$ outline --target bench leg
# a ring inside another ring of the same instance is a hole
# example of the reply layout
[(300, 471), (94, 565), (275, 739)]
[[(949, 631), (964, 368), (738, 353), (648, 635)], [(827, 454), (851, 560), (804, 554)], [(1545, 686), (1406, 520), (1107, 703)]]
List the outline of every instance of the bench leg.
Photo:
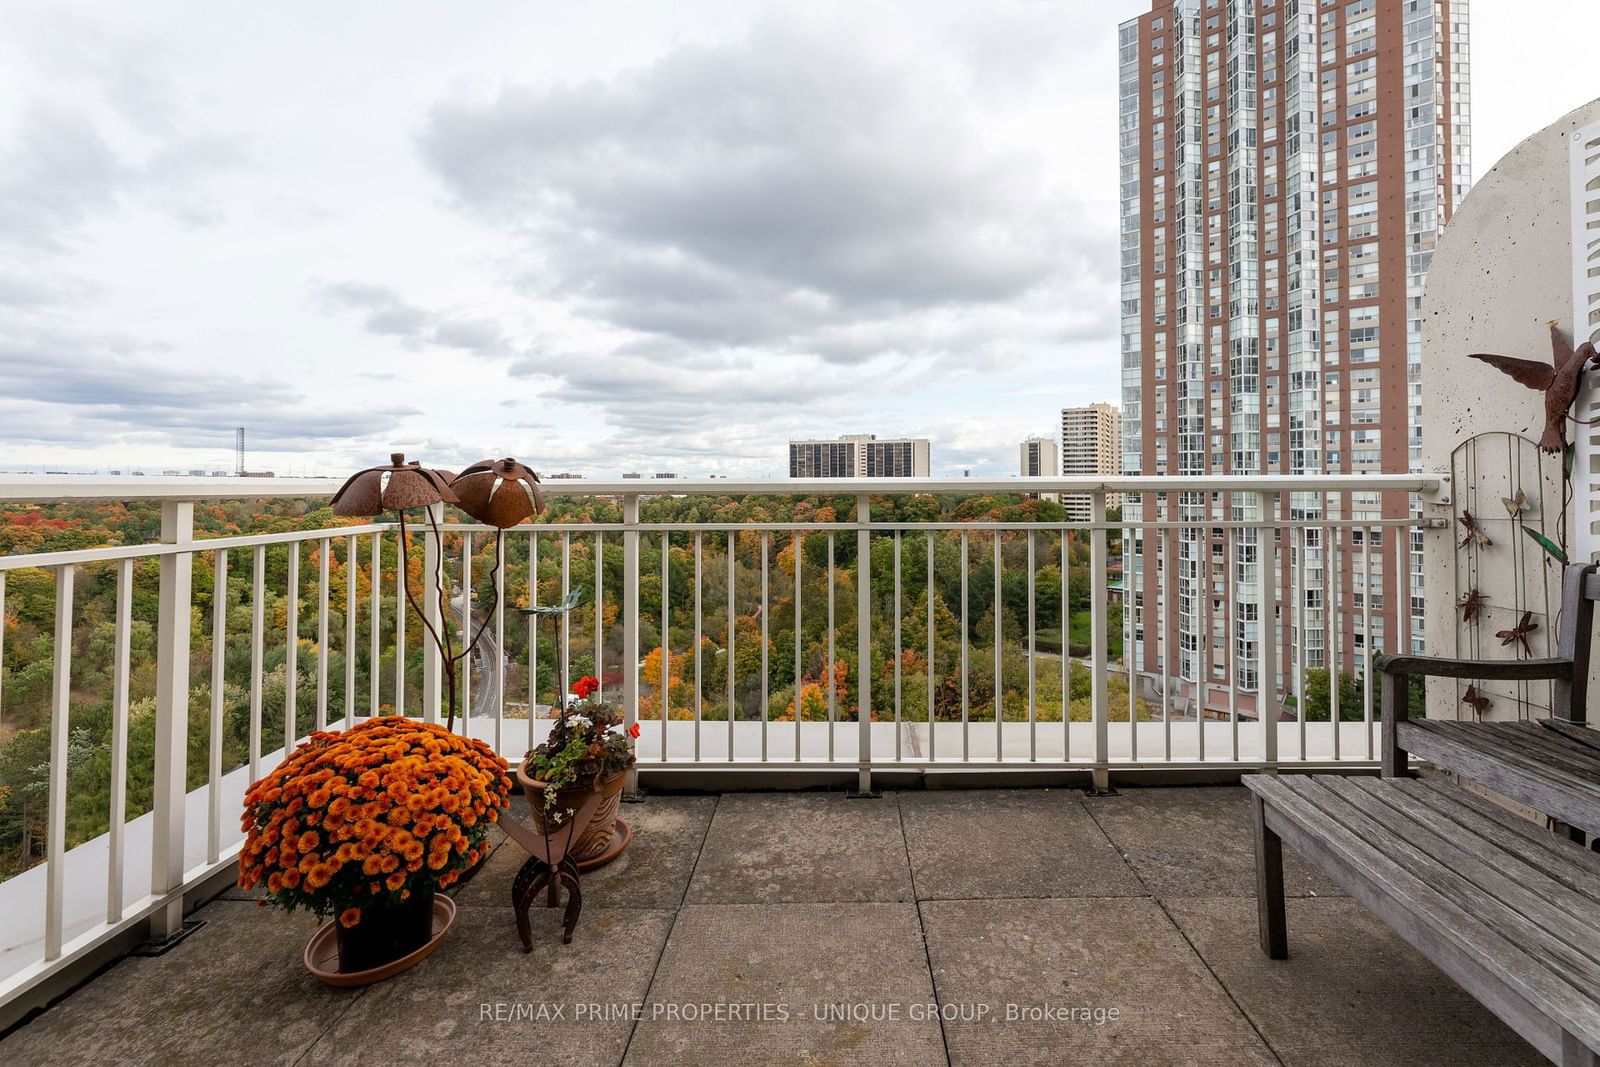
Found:
[(1253, 796), (1254, 804), (1256, 861), (1256, 890), (1261, 951), (1270, 959), (1284, 959), (1288, 956), (1281, 838), (1266, 826), (1264, 801), (1258, 796)]
[(1577, 1037), (1569, 1033), (1563, 1032), (1562, 1039), (1561, 1067), (1600, 1067), (1600, 1058)]
[(1385, 672), (1380, 676), (1380, 698), (1382, 715), (1381, 728), (1381, 776), (1387, 778), (1409, 776), (1408, 753), (1399, 745), (1398, 724), (1408, 718), (1409, 677), (1405, 675)]

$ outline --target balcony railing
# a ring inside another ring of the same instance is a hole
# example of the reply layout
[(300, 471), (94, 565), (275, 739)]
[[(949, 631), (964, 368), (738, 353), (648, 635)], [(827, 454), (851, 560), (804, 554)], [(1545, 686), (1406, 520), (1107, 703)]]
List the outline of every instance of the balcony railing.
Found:
[[(1327, 646), (1336, 671), (1351, 658), (1345, 634), (1362, 617), (1363, 650), (1372, 644), (1374, 542), (1381, 538), (1396, 610), (1417, 591), (1401, 531), (1432, 521), (1411, 516), (1406, 494), (1437, 492), (1435, 476), (1332, 476), (550, 482), (548, 495), (603, 499), (616, 520), (544, 522), (511, 529), (497, 558), (491, 528), (446, 522), (439, 537), (412, 526), (406, 552), (393, 522), (196, 540), (194, 510), (209, 499), (327, 498), (336, 481), (0, 479), (0, 503), (160, 500), (160, 538), (154, 543), (0, 557), (0, 618), (9, 573), (50, 574), (55, 592), (43, 861), (0, 884), (0, 1026), (115, 944), (180, 930), (186, 900), (221, 878), (237, 856), (242, 791), (312, 730), (387, 711), (441, 721), (445, 672), (406, 605), (406, 580), (434, 626), (476, 632), (495, 587), (486, 640), (460, 679), (460, 728), (515, 760), (547, 733), (557, 659), (602, 678), (602, 693), (641, 726), (637, 781), (839, 779), (862, 791), (909, 774), (1078, 776), (1103, 789), (1114, 775), (1372, 764), (1375, 744), (1370, 688), (1360, 720), (1340, 721), (1336, 678), (1329, 709), (1306, 706), (1306, 658)], [(1082, 493), (1092, 502), (1087, 522), (884, 518), (915, 496)], [(111, 783), (102, 835), (68, 841), (75, 714), (109, 699)], [(87, 694), (73, 664), (85, 641), (75, 630), (75, 591), (86, 580), (115, 590), (108, 693)], [(823, 506), (791, 519), (653, 517), (651, 501), (764, 497), (853, 499), (848, 519)], [(557, 598), (576, 585), (587, 593), (573, 626), (560, 636), (515, 609)], [(153, 746), (147, 809), (128, 817), (131, 722)], [(154, 690), (139, 703), (130, 691), (131, 634), (139, 624), (154, 627)], [(1139, 520), (1107, 521), (1107, 496), (1142, 505)], [(1261, 715), (1253, 679), (1279, 679)], [(1351, 619), (1326, 610), (1367, 589)], [(446, 579), (448, 606), (427, 579), (438, 566)], [(1220, 603), (1226, 651), (1211, 649)], [(1390, 624), (1409, 645), (1410, 611)], [(1390, 508), (1360, 511), (1379, 492)]]

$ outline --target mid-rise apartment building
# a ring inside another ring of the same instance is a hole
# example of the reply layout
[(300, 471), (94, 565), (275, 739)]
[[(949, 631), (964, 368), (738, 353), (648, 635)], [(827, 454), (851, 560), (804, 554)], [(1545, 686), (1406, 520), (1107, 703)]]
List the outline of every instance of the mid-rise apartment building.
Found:
[[(1052, 437), (1030, 436), (1019, 445), (1019, 477), (1046, 477), (1059, 475), (1060, 471), (1058, 445)], [(1029, 493), (1029, 497), (1041, 497), (1048, 500), (1058, 500), (1060, 495), (1053, 493)]]
[[(1467, 0), (1157, 0), (1148, 13), (1121, 25), (1119, 34), (1123, 472), (1132, 475), (1406, 472), (1420, 462), (1421, 297), (1435, 240), (1469, 183)], [(1335, 662), (1342, 670), (1365, 671), (1373, 650), (1403, 651), (1421, 641), (1420, 597), (1401, 603), (1400, 567), (1420, 568), (1420, 546), (1388, 529), (1363, 545), (1356, 530), (1328, 539), (1316, 527), (1279, 529), (1271, 546), (1257, 543), (1254, 532), (1205, 526), (1207, 520), (1262, 520), (1252, 505), (1197, 491), (1126, 500), (1127, 517), (1197, 523), (1173, 532), (1158, 552), (1138, 538), (1128, 540), (1126, 633), (1139, 668), (1175, 678), (1215, 706), (1202, 681), (1296, 691), (1305, 670)], [(1275, 520), (1402, 518), (1415, 503), (1355, 492), (1342, 500), (1284, 493)], [(1278, 568), (1280, 669), (1275, 679), (1258, 678), (1257, 606), (1236, 591), (1255, 588), (1263, 563)], [(1371, 548), (1371, 583), (1355, 562)]]
[[(1061, 409), (1061, 454), (1060, 469), (1063, 476), (1113, 476), (1121, 473), (1121, 414), (1116, 404), (1095, 403), (1088, 405)], [(1083, 494), (1063, 494), (1062, 501), (1069, 519), (1087, 522), (1091, 517), (1090, 497)], [(1121, 505), (1121, 497), (1115, 494), (1107, 494), (1107, 506), (1112, 509)]]
[(900, 477), (929, 477), (931, 447), (929, 439), (917, 438), (878, 439), (875, 435), (847, 435), (836, 438), (789, 441), (789, 476), (797, 478)]

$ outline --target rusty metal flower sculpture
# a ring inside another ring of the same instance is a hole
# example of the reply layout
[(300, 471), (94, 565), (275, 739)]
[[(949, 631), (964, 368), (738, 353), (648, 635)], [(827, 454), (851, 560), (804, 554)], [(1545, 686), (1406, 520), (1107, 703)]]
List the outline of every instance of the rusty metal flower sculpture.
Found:
[(441, 502), (456, 503), (457, 497), (451, 486), (448, 472), (421, 467), (418, 461), (407, 463), (402, 453), (392, 453), (390, 465), (367, 468), (351, 476), (332, 498), (332, 509), (336, 515), (358, 517), (375, 516), (389, 510), (400, 512)]
[[(337, 515), (368, 517), (394, 510), (398, 516), (401, 537), (400, 564), (403, 575), (409, 538), (406, 513), (414, 508), (425, 508), (428, 523), (435, 538), (442, 536), (437, 517), (431, 506), (441, 503), (459, 504), (449, 472), (423, 467), (416, 461), (407, 462), (402, 453), (392, 453), (390, 465), (367, 468), (351, 476), (332, 498), (331, 507)], [(470, 652), (477, 639), (458, 655), (454, 650), (449, 627), (437, 627), (418, 604), (408, 582), (401, 581), (407, 600), (441, 655), (448, 697), (448, 728), (453, 730), (457, 699), (456, 664)], [(437, 559), (433, 579), (441, 604), (445, 599), (442, 551)]]
[(505, 530), (545, 510), (537, 473), (511, 457), (498, 460), (484, 460), (467, 467), (450, 484), (458, 507), (470, 516), (499, 530)]

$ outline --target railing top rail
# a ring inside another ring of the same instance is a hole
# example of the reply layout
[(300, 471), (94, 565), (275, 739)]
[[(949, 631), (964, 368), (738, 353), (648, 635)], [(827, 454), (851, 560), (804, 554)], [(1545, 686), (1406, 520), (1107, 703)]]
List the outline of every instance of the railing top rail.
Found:
[(169, 477), (142, 477), (0, 475), (0, 502), (43, 503), (88, 500), (198, 500), (331, 497), (343, 483), (342, 479), (307, 478)]
[[(1123, 495), (1157, 492), (1375, 492), (1388, 491), (1429, 492), (1439, 489), (1443, 474), (1275, 474), (1271, 475), (1004, 477), (954, 478), (662, 479), (553, 479), (542, 484), (545, 493), (552, 496), (803, 495), (1014, 493), (1114, 493)], [(41, 503), (88, 500), (194, 500), (329, 497), (343, 484), (338, 478), (184, 478), (0, 475), (0, 502)]]

